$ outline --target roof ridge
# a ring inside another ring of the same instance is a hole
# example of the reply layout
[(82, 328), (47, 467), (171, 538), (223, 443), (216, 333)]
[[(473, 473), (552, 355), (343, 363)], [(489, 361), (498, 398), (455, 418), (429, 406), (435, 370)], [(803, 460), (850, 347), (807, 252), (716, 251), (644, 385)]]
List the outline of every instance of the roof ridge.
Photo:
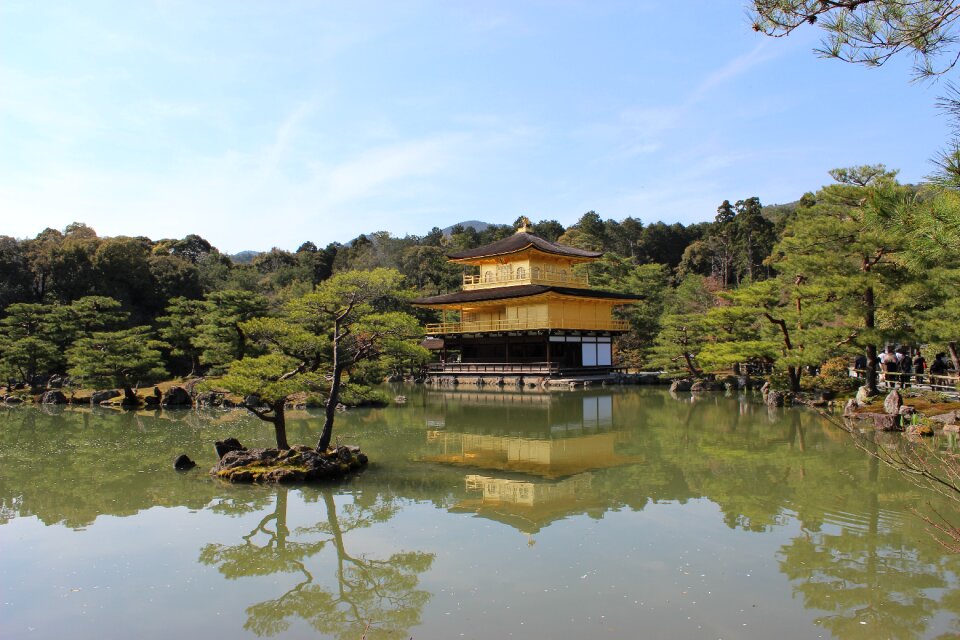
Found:
[(596, 252), (560, 244), (540, 237), (528, 232), (519, 231), (510, 236), (478, 247), (448, 254), (447, 257), (452, 260), (459, 260), (515, 253), (525, 250), (531, 246), (544, 252), (578, 258), (598, 258), (602, 256), (602, 252)]

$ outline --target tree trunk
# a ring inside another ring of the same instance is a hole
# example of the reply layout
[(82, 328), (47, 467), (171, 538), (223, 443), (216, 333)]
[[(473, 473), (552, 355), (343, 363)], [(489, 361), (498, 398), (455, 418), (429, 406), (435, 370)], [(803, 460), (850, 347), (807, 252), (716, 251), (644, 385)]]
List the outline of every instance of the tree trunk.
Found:
[(327, 515), (328, 526), (333, 537), (334, 544), (337, 554), (337, 572), (338, 590), (341, 600), (346, 601), (347, 595), (345, 586), (346, 582), (344, 572), (344, 565), (345, 561), (348, 557), (346, 553), (343, 538), (343, 534), (336, 515), (336, 506), (331, 492), (325, 490), (323, 494)]
[(275, 429), (277, 448), (283, 450), (288, 450), (290, 447), (287, 441), (285, 419), (285, 399), (272, 404), (271, 407), (273, 414), (272, 422)]
[(198, 353), (191, 356), (191, 373), (187, 376), (191, 378), (194, 377), (199, 376), (201, 365)]
[(694, 364), (690, 353), (684, 350), (683, 356), (687, 367), (692, 377), (697, 378), (701, 375), (699, 370)]
[(337, 406), (339, 402), (340, 388), (340, 384), (342, 376), (342, 365), (337, 361), (336, 346), (334, 349), (334, 363), (333, 378), (331, 383), (331, 387), (325, 409), (325, 419), (321, 435), (317, 445), (317, 451), (324, 452), (329, 448), (332, 437), (332, 430)]
[(245, 350), (246, 342), (245, 335), (243, 331), (237, 323), (234, 327), (237, 337), (238, 341), (237, 350), (237, 359), (239, 360), (245, 358)]
[(287, 496), (288, 490), (284, 487), (278, 487), (274, 513), (276, 534), (275, 535), (277, 553), (283, 554), (286, 550), (286, 542), (290, 532), (287, 522)]
[(800, 383), (802, 374), (802, 370), (800, 367), (792, 366), (788, 366), (788, 375), (790, 383), (790, 390), (795, 393), (800, 393)]
[(866, 385), (869, 395), (875, 395), (879, 394), (879, 390), (877, 386), (877, 353), (876, 346), (869, 343), (866, 347), (866, 356), (867, 360), (865, 373), (866, 377)]
[[(869, 395), (875, 395), (879, 394), (879, 390), (877, 386), (877, 352), (875, 344), (868, 344), (866, 347), (867, 363), (866, 371), (867, 379), (866, 384)], [(864, 316), (864, 322), (866, 329), (871, 330), (875, 329), (875, 302), (874, 291), (872, 287), (868, 286), (864, 292), (864, 301), (865, 305)]]
[(140, 402), (139, 398), (136, 392), (129, 386), (123, 386), (124, 398), (121, 404), (123, 406), (129, 407), (134, 406), (139, 406)]
[(948, 342), (948, 351), (955, 371), (960, 373), (960, 355), (958, 355), (957, 343), (954, 341), (950, 341), (952, 342)]

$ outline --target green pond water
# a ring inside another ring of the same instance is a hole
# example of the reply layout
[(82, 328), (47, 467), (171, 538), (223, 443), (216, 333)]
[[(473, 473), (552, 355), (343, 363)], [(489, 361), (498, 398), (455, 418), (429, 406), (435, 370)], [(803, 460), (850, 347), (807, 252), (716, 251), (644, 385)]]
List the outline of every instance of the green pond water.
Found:
[[(334, 432), (345, 442), (360, 444), (372, 460), (369, 470), (341, 484), (300, 488), (231, 486), (213, 480), (206, 474), (215, 461), (213, 441), (234, 435), (248, 446), (270, 446), (271, 428), (242, 412), (119, 413), (107, 410), (14, 408), (0, 411), (0, 638), (511, 638), (938, 638), (960, 633), (960, 559), (940, 548), (910, 507), (953, 514), (957, 508), (910, 483), (851, 444), (849, 437), (807, 409), (768, 410), (752, 396), (671, 397), (664, 389), (602, 389), (556, 393), (458, 392), (399, 386), (407, 405), (342, 412)], [(321, 421), (320, 415), (294, 411), (289, 424), (290, 442), (314, 443)], [(200, 463), (186, 474), (171, 470), (174, 456), (185, 452)]]

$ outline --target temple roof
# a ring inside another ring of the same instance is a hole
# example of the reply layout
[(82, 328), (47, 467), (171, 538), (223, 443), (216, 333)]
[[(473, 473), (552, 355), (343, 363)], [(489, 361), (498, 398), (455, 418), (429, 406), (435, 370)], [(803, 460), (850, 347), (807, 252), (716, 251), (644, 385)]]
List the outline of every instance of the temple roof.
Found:
[(521, 231), (508, 237), (483, 246), (447, 255), (450, 260), (462, 260), (515, 253), (532, 247), (546, 253), (568, 257), (593, 259), (601, 257), (602, 253), (566, 246), (551, 242), (532, 234)]
[(508, 299), (527, 297), (548, 293), (553, 293), (575, 297), (599, 299), (611, 299), (629, 301), (635, 301), (640, 299), (634, 295), (598, 290), (542, 285), (522, 285), (514, 286), (465, 291), (415, 299), (411, 303), (424, 306)]

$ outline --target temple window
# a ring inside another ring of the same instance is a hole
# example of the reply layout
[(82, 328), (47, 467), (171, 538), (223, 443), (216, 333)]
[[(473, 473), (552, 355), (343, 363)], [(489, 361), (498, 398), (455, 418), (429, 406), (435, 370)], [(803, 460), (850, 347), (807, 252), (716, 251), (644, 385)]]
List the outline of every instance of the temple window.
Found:
[(526, 269), (523, 267), (518, 267), (516, 270), (516, 278), (519, 279), (525, 279), (526, 277)]

